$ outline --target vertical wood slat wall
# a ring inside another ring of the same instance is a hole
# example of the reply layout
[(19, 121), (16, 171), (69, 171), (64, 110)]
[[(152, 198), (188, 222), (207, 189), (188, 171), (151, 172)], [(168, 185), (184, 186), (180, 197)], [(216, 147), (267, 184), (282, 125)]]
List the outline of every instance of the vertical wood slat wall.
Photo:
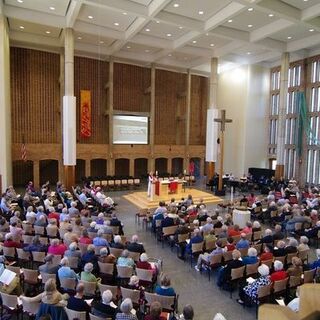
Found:
[(190, 125), (190, 145), (205, 145), (206, 133), (206, 122), (207, 102), (209, 86), (209, 79), (205, 77), (196, 75), (192, 75), (191, 80), (191, 102)]
[[(155, 100), (155, 144), (171, 145), (175, 145), (177, 140), (183, 142), (180, 144), (184, 144), (184, 127), (185, 119), (182, 119), (186, 112), (186, 97), (178, 96), (186, 92), (186, 87), (187, 75), (185, 74), (156, 69)], [(180, 116), (180, 120), (177, 120), (177, 116)], [(180, 110), (177, 109), (179, 103)]]
[(59, 139), (60, 135), (60, 93), (59, 89), (60, 63), (60, 56), (57, 54), (34, 50), (17, 48), (11, 47), (10, 52), (11, 98), (12, 126), (12, 143), (21, 143), (24, 137), (26, 143), (60, 143)]
[(151, 72), (149, 68), (145, 68), (137, 66), (125, 64), (115, 63), (114, 66), (114, 110), (117, 110), (133, 112), (150, 112), (150, 94), (146, 92), (147, 88), (150, 86), (151, 76)]
[[(77, 143), (98, 144), (107, 144), (109, 132), (108, 127), (108, 119), (105, 115), (107, 100), (107, 92), (105, 86), (108, 81), (108, 63), (103, 61), (81, 57), (75, 57), (74, 61), (75, 85), (75, 92), (77, 108)], [(80, 90), (91, 90), (91, 119), (92, 133), (91, 137), (86, 138), (80, 137)]]

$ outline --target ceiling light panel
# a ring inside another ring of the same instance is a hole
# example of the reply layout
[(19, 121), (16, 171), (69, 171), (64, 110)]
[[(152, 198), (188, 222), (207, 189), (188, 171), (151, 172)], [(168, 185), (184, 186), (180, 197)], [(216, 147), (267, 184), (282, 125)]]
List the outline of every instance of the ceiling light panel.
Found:
[[(166, 6), (164, 10), (171, 13), (176, 14), (190, 18), (198, 20), (204, 21), (219, 11), (233, 1), (225, 0), (224, 1), (218, 0), (173, 0)], [(178, 7), (174, 7), (174, 4), (178, 4)]]
[(131, 0), (131, 1), (142, 5), (147, 6), (153, 1), (151, 0)]
[(88, 44), (97, 46), (100, 45), (107, 46), (111, 46), (115, 40), (115, 39), (104, 37), (99, 37), (99, 35), (94, 35), (75, 32), (75, 40), (76, 42)]
[(268, 24), (272, 21), (273, 21), (265, 12), (261, 12), (256, 9), (257, 10), (250, 11), (246, 10), (237, 15), (232, 17), (232, 23), (229, 23), (227, 20), (223, 25), (227, 27), (230, 27), (244, 31), (251, 31), (264, 26)]
[(317, 4), (319, 4), (319, 0), (310, 0), (306, 1), (300, 0), (282, 0), (282, 2), (284, 2), (291, 6), (292, 6), (300, 10), (306, 9), (313, 6)]
[(202, 48), (208, 49), (212, 49), (211, 43), (212, 44), (214, 44), (213, 48), (218, 48), (226, 45), (233, 41), (232, 40), (212, 35), (209, 33), (208, 32), (208, 36), (204, 35), (202, 35), (196, 38), (197, 43), (195, 44), (191, 43), (193, 42), (191, 41), (190, 45)]
[[(81, 8), (78, 18), (78, 20), (88, 23), (103, 27), (108, 27), (118, 31), (126, 31), (129, 26), (133, 23), (136, 18), (136, 16), (128, 14), (124, 15), (122, 11), (113, 11), (107, 8), (84, 5)], [(88, 16), (92, 16), (94, 19), (88, 19)]]
[[(151, 21), (142, 31), (141, 29), (141, 34), (145, 34), (146, 35), (160, 38), (164, 38), (172, 40), (174, 40), (182, 36), (188, 32), (189, 30), (185, 28), (181, 29), (177, 26), (175, 26), (161, 22), (162, 23), (158, 24), (154, 21)], [(166, 35), (171, 34), (171, 37)], [(146, 30), (150, 30), (151, 31), (146, 31)]]
[[(306, 38), (320, 33), (315, 30), (312, 32), (309, 31), (310, 27), (306, 27), (302, 28), (303, 27), (295, 25), (290, 27), (289, 27), (274, 34), (270, 35), (270, 38), (281, 41), (287, 41), (298, 40)], [(288, 36), (292, 38), (288, 40)]]
[(128, 43), (124, 48), (123, 46), (122, 51), (132, 52), (142, 54), (153, 54), (159, 52), (159, 50), (161, 49), (148, 46), (133, 43)]
[[(21, 3), (16, 0), (5, 0), (3, 4), (18, 7), (40, 12), (49, 13), (54, 15), (65, 16), (68, 9), (69, 4), (69, 0), (31, 0), (33, 1), (28, 0), (24, 0)], [(55, 9), (54, 10), (49, 8), (51, 7)]]
[[(33, 34), (35, 35), (39, 35), (47, 37), (59, 38), (61, 31), (61, 29), (52, 27), (48, 28), (47, 26), (36, 24), (33, 23), (20, 20), (11, 18), (9, 18), (9, 21), (10, 31), (16, 31)], [(49, 31), (49, 33), (46, 32)], [(22, 27), (24, 28), (19, 28)]]

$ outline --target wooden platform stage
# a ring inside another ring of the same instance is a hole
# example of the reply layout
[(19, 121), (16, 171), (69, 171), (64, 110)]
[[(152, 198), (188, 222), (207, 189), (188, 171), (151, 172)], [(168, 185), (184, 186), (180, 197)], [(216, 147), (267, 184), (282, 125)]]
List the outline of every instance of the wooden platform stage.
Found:
[(202, 198), (206, 204), (210, 203), (211, 204), (215, 204), (222, 203), (223, 199), (220, 198), (211, 193), (209, 193), (192, 188), (186, 188), (185, 192), (177, 194), (171, 194), (165, 195), (160, 197), (154, 194), (153, 201), (147, 197), (147, 192), (145, 191), (133, 192), (127, 195), (122, 196), (130, 202), (135, 205), (139, 208), (154, 208), (158, 207), (159, 201), (169, 202), (171, 198), (175, 198), (178, 202), (182, 197), (187, 198), (188, 195), (191, 194), (193, 198), (195, 203), (198, 203), (200, 198)]

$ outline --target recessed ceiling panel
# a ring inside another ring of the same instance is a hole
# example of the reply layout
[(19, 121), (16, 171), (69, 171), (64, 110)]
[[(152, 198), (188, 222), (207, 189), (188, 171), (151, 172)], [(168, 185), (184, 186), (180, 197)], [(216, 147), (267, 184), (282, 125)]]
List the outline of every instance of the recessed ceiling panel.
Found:
[(57, 38), (60, 36), (61, 30), (60, 28), (47, 27), (47, 26), (32, 23), (15, 19), (8, 19), (9, 23), (9, 27), (11, 31), (18, 31), (22, 33), (28, 33), (40, 35), (50, 37)]
[(151, 0), (130, 0), (133, 2), (137, 2), (135, 3), (141, 4), (145, 6), (147, 6), (153, 1)]
[[(299, 40), (313, 35), (317, 33), (313, 28), (309, 28), (303, 27), (296, 25), (295, 25), (280, 31), (279, 31), (271, 36), (270, 37), (276, 40), (289, 42), (290, 41)], [(312, 32), (308, 30), (313, 30)]]
[(301, 10), (311, 7), (317, 4), (319, 4), (319, 0), (309, 0), (305, 1), (301, 0), (280, 0), (283, 2), (297, 8)]
[(189, 43), (187, 44), (189, 45), (208, 49), (212, 49), (216, 48), (221, 47), (231, 42), (233, 40), (230, 40), (213, 35), (209, 33), (207, 35), (203, 35), (195, 39)]
[(232, 2), (228, 0), (222, 0), (224, 1), (218, 0), (173, 0), (165, 9), (165, 11), (187, 17), (203, 21), (207, 19), (219, 11), (230, 3)]
[(229, 27), (240, 30), (249, 32), (253, 30), (257, 29), (273, 22), (277, 19), (275, 16), (269, 17), (270, 16), (266, 13), (261, 12), (256, 10), (250, 11), (246, 10), (235, 16), (227, 20), (223, 25), (227, 27)]
[(70, 2), (69, 0), (23, 0), (23, 2), (19, 2), (16, 0), (6, 0), (3, 2), (7, 5), (9, 5), (14, 6), (31, 10), (43, 12), (57, 15), (61, 16), (65, 16)]
[(175, 26), (161, 22), (159, 23), (152, 21), (145, 27), (141, 30), (142, 35), (143, 34), (161, 38), (164, 38), (168, 40), (175, 40), (182, 36), (187, 32), (190, 31), (183, 28), (182, 29), (177, 26)]
[(125, 31), (133, 23), (136, 18), (137, 17), (129, 14), (125, 15), (117, 11), (113, 11), (109, 9), (84, 5), (81, 8), (78, 18), (80, 20), (89, 23), (104, 27), (108, 27), (118, 31)]
[(86, 34), (77, 32), (76, 31), (74, 37), (76, 42), (83, 43), (92, 44), (90, 45), (95, 45), (100, 46), (98, 45), (106, 46), (110, 46), (117, 40), (105, 37), (102, 37), (98, 35)]
[(127, 44), (122, 48), (123, 51), (136, 53), (145, 54), (152, 54), (157, 53), (160, 49), (145, 45), (137, 44), (131, 42)]

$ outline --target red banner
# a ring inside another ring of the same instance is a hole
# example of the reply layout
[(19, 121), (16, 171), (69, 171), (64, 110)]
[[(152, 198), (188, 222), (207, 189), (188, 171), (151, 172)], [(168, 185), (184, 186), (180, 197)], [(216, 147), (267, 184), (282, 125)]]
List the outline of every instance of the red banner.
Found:
[(81, 137), (90, 137), (91, 135), (91, 91), (87, 90), (81, 90), (80, 93), (80, 133)]

